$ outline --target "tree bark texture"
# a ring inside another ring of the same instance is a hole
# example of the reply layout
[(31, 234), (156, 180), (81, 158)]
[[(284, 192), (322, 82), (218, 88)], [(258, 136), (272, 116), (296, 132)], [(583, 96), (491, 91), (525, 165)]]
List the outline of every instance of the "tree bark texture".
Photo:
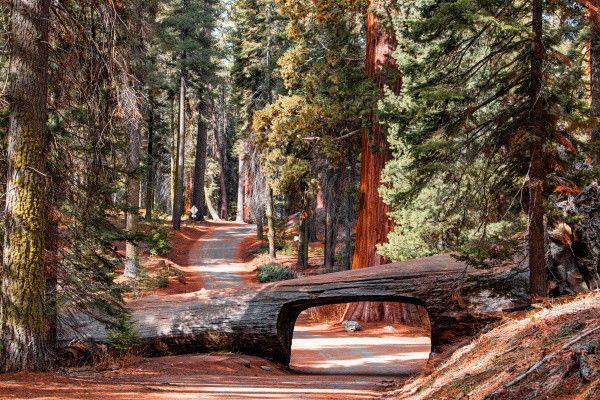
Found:
[[(589, 1), (596, 9), (590, 8), (589, 12), (590, 24), (590, 63), (589, 65), (591, 102), (590, 109), (592, 117), (600, 118), (600, 13), (597, 11), (600, 6), (600, 0), (591, 0)], [(600, 126), (595, 126), (592, 130), (591, 140), (597, 142), (600, 147)], [(600, 148), (593, 153), (595, 153), (594, 160), (596, 164), (600, 161)]]
[(237, 197), (236, 218), (236, 222), (244, 222), (245, 220), (244, 216), (245, 198), (245, 188), (246, 180), (245, 157), (245, 153), (242, 148), (239, 153), (238, 160), (238, 176)]
[(543, 33), (543, 0), (533, 0), (532, 7), (532, 25), (533, 35), (531, 54), (530, 119), (530, 137), (531, 143), (530, 151), (529, 210), (528, 247), (530, 278), (530, 292), (533, 297), (547, 297), (547, 275), (545, 236), (544, 188), (547, 177), (544, 160), (544, 145), (546, 141), (547, 129), (545, 118), (546, 103), (543, 91), (543, 64), (545, 56), (544, 46), (542, 41)]
[(7, 153), (8, 167), (3, 263), (0, 275), (0, 372), (23, 370), (39, 370), (48, 367), (49, 361), (48, 337), (46, 327), (46, 281), (44, 257), (46, 175), (45, 170), (48, 139), (47, 125), (48, 67), (48, 34), (49, 0), (14, 0), (11, 17), (10, 48), (11, 62), (9, 72), (8, 98), (10, 106)]
[(151, 220), (152, 218), (154, 206), (155, 169), (156, 167), (154, 145), (154, 135), (155, 123), (154, 112), (155, 114), (154, 105), (154, 99), (150, 94), (148, 117), (148, 132), (147, 155), (147, 179), (145, 199), (145, 206), (146, 210), (145, 215), (146, 220)]
[(171, 216), (174, 212), (175, 199), (177, 180), (178, 173), (177, 172), (179, 149), (179, 142), (178, 129), (176, 129), (175, 118), (175, 97), (174, 93), (170, 93), (170, 122), (171, 144), (171, 170), (170, 181), (171, 199), (170, 206)]
[(186, 129), (185, 102), (187, 97), (186, 93), (187, 89), (186, 84), (185, 71), (182, 69), (180, 80), (179, 107), (178, 151), (177, 176), (175, 195), (173, 218), (173, 229), (180, 230), (183, 210), (184, 174), (185, 170), (185, 149)]
[(195, 163), (193, 185), (192, 205), (196, 207), (199, 210), (195, 221), (203, 221), (206, 207), (205, 196), (205, 179), (207, 150), (207, 127), (203, 118), (204, 116), (204, 102), (200, 93), (199, 95), (200, 99), (198, 103), (198, 127), (196, 147)]
[[(141, 142), (139, 121), (135, 120), (128, 124), (128, 128), (129, 132), (127, 148), (127, 166), (126, 189), (127, 202), (126, 223), (126, 229), (129, 235), (138, 233), (139, 219), (140, 185), (139, 171), (140, 163), (140, 150)], [(135, 279), (138, 275), (139, 264), (138, 249), (137, 245), (131, 241), (126, 241), (125, 267), (124, 276)]]
[[(378, 98), (376, 98), (371, 115), (371, 129), (363, 128), (361, 147), (361, 168), (358, 217), (356, 231), (356, 239), (352, 269), (371, 267), (387, 262), (377, 251), (377, 245), (387, 241), (387, 237), (392, 227), (392, 223), (388, 216), (390, 209), (383, 201), (379, 194), (379, 189), (381, 185), (381, 175), (386, 163), (391, 159), (391, 152), (387, 141), (385, 127), (379, 123), (376, 111)], [(390, 79), (386, 74), (397, 67), (393, 55), (396, 44), (392, 32), (388, 32), (380, 23), (375, 13), (370, 11), (367, 18), (366, 74), (373, 79), (379, 91), (378, 97), (382, 95), (386, 86), (395, 93), (399, 93), (401, 86), (401, 80), (397, 78)], [(367, 316), (375, 314), (370, 308), (387, 310), (384, 320), (388, 322), (400, 322), (397, 318), (402, 312), (392, 312), (391, 308), (399, 306), (362, 303), (349, 305), (347, 319), (356, 318), (368, 321)], [(371, 7), (377, 6), (378, 0), (371, 0)]]
[(267, 190), (266, 208), (266, 212), (265, 214), (267, 222), (267, 235), (269, 247), (269, 255), (272, 259), (276, 259), (276, 237), (274, 215), (274, 206), (273, 191), (270, 187)]
[[(379, 188), (381, 184), (381, 174), (386, 162), (390, 160), (391, 154), (384, 127), (378, 123), (375, 104), (371, 116), (371, 129), (363, 128), (362, 141), (361, 169), (358, 218), (356, 232), (356, 243), (353, 262), (353, 269), (369, 267), (382, 264), (386, 261), (377, 253), (376, 246), (387, 241), (387, 236), (391, 229), (391, 222), (388, 216), (390, 209), (383, 201), (379, 194)], [(394, 93), (399, 93), (401, 84), (400, 79), (389, 84), (385, 73), (386, 69), (396, 66), (392, 56), (395, 46), (393, 35), (380, 26), (377, 16), (373, 13), (369, 13), (367, 17), (367, 39), (366, 72), (369, 77), (373, 78), (378, 88), (382, 91), (387, 84)], [(375, 6), (378, 0), (371, 0), (371, 6)]]

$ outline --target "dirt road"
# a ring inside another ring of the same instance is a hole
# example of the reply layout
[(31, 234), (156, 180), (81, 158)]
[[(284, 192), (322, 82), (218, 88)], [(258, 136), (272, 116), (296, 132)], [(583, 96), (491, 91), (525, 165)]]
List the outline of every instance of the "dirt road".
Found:
[[(99, 372), (90, 369), (68, 370), (63, 373), (25, 373), (0, 375), (0, 399), (49, 399), (168, 400), (172, 399), (241, 400), (367, 400), (376, 398), (391, 383), (390, 378), (379, 376), (336, 376), (323, 373), (351, 374), (357, 373), (395, 374), (414, 371), (429, 351), (428, 345), (411, 338), (404, 340), (390, 339), (388, 334), (373, 332), (366, 335), (348, 335), (327, 327), (298, 325), (294, 339), (293, 367), (305, 373), (299, 374), (255, 357), (224, 354), (200, 354), (135, 360), (124, 368)], [(198, 284), (210, 289), (222, 288), (249, 283), (250, 267), (246, 264), (236, 262), (236, 253), (244, 238), (255, 230), (254, 226), (222, 223), (213, 225), (190, 247), (187, 264), (181, 267), (198, 275)]]

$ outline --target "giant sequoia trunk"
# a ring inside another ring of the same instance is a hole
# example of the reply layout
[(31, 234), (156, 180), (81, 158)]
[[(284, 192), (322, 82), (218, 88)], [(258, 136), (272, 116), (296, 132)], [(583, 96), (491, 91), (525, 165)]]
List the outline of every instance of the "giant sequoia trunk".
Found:
[[(378, 121), (375, 103), (371, 116), (371, 129), (363, 129), (362, 140), (361, 170), (358, 217), (356, 231), (356, 242), (352, 268), (356, 269), (370, 267), (382, 264), (386, 262), (377, 251), (377, 245), (385, 242), (391, 229), (391, 222), (388, 216), (390, 209), (383, 201), (378, 191), (381, 184), (381, 175), (386, 163), (392, 157), (387, 140), (385, 128)], [(379, 22), (375, 13), (371, 12), (367, 17), (366, 74), (373, 79), (381, 94), (386, 86), (395, 93), (399, 93), (401, 82), (397, 77), (387, 77), (389, 71), (395, 68), (393, 53), (395, 46), (393, 33), (386, 30)], [(379, 315), (378, 320), (393, 322), (399, 322), (398, 316), (411, 314), (397, 309), (397, 304), (380, 304), (358, 303), (349, 306), (346, 318), (367, 321), (372, 320), (373, 315)], [(371, 0), (371, 7), (377, 6), (378, 0)]]
[(203, 221), (204, 219), (206, 205), (205, 198), (205, 190), (204, 186), (205, 182), (205, 178), (207, 151), (207, 127), (203, 118), (204, 114), (204, 101), (203, 101), (200, 92), (199, 97), (200, 99), (198, 105), (198, 127), (196, 147), (195, 166), (194, 171), (193, 186), (192, 205), (198, 209), (198, 213), (196, 217), (196, 221)]
[(547, 276), (545, 234), (544, 187), (547, 178), (543, 153), (547, 132), (547, 124), (545, 120), (545, 113), (546, 103), (543, 91), (543, 65), (545, 54), (542, 40), (543, 34), (543, 0), (533, 0), (532, 15), (532, 22), (533, 38), (531, 55), (530, 118), (530, 127), (531, 147), (530, 152), (529, 211), (528, 247), (530, 278), (530, 287), (531, 295), (545, 297), (547, 293)]
[(48, 135), (47, 129), (48, 61), (48, 36), (49, 0), (14, 0), (11, 16), (11, 61), (9, 75), (8, 97), (10, 104), (7, 156), (8, 160), (8, 173), (6, 193), (6, 207), (3, 258), (0, 287), (0, 372), (30, 369), (42, 369), (48, 367), (49, 355), (46, 326), (44, 253), (45, 203), (46, 179), (45, 170)]

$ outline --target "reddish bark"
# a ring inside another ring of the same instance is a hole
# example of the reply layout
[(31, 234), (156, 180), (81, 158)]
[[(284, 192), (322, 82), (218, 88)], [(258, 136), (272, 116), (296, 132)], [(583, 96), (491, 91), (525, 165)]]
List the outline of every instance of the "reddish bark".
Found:
[[(358, 216), (356, 232), (356, 242), (352, 268), (357, 269), (380, 265), (388, 262), (377, 251), (377, 245), (385, 242), (392, 228), (392, 224), (388, 216), (390, 209), (383, 201), (379, 194), (381, 183), (381, 174), (386, 162), (391, 159), (391, 152), (387, 141), (385, 127), (378, 122), (375, 103), (371, 116), (371, 129), (363, 128), (362, 139), (361, 171)], [(366, 74), (373, 79), (378, 89), (378, 97), (382, 96), (385, 85), (398, 95), (402, 82), (398, 76), (389, 76), (396, 66), (393, 54), (396, 45), (393, 33), (381, 26), (375, 13), (371, 12), (367, 16)], [(420, 323), (420, 315), (416, 307), (397, 303), (363, 302), (350, 304), (346, 314), (347, 320), (399, 322), (414, 324)], [(370, 8), (377, 4), (377, 0), (370, 0)]]
[[(392, 157), (387, 140), (384, 127), (378, 123), (375, 109), (371, 114), (372, 128), (363, 130), (362, 141), (361, 172), (358, 217), (356, 235), (356, 244), (353, 262), (353, 269), (369, 267), (382, 264), (386, 261), (376, 251), (377, 244), (384, 243), (391, 228), (391, 222), (388, 217), (390, 209), (382, 200), (379, 194), (379, 188), (381, 184), (381, 173), (387, 161)], [(373, 78), (378, 88), (382, 91), (387, 84), (393, 92), (399, 93), (401, 83), (400, 79), (396, 79), (389, 85), (386, 72), (396, 65), (392, 55), (395, 45), (393, 33), (385, 31), (379, 24), (377, 16), (373, 13), (369, 13), (367, 17), (367, 40), (366, 71), (367, 75)], [(372, 7), (378, 0), (371, 0)]]

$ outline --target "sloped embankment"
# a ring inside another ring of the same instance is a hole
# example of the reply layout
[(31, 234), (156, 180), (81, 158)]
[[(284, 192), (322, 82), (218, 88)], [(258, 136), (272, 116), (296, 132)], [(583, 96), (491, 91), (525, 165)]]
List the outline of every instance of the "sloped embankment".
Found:
[(532, 399), (573, 400), (600, 400), (600, 292), (566, 300), (558, 300), (548, 304), (544, 309), (526, 312), (505, 321), (469, 344), (457, 350), (442, 364), (410, 381), (386, 398), (396, 400), (523, 400)]

